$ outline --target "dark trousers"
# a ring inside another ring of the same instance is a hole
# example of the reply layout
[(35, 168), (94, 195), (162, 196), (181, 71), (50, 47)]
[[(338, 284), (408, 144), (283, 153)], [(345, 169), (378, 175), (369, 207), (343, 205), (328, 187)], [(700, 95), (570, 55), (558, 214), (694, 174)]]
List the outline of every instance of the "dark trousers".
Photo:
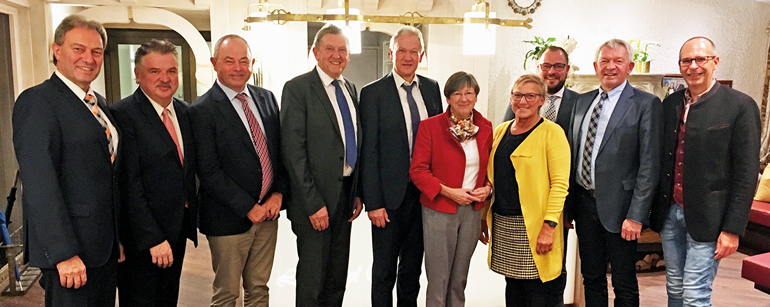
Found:
[(635, 267), (637, 246), (637, 240), (629, 241), (622, 238), (620, 233), (612, 233), (606, 230), (599, 219), (596, 207), (596, 200), (590, 192), (580, 187), (576, 187), (576, 212), (575, 217), (581, 262), (581, 270), (584, 280), (586, 307), (600, 307), (608, 306), (608, 288), (606, 276), (608, 262), (611, 266), (612, 282), (615, 295), (614, 307), (634, 306), (639, 306), (639, 293)]
[(372, 269), (371, 302), (373, 307), (393, 307), (393, 288), (397, 281), (397, 306), (401, 307), (416, 306), (420, 287), (419, 281), (422, 267), (424, 249), (422, 231), (421, 205), (419, 201), (420, 191), (410, 182), (407, 188), (404, 199), (400, 207), (395, 210), (386, 209), (390, 222), (383, 228), (372, 225), (373, 264)]
[(170, 307), (177, 306), (179, 291), (179, 286), (186, 246), (186, 239), (181, 234), (179, 239), (171, 245), (173, 256), (172, 266), (162, 269), (152, 262), (152, 257), (149, 250), (137, 251), (125, 250), (126, 260), (118, 265), (118, 294), (120, 306), (138, 306), (157, 307), (166, 306)]
[(45, 291), (45, 307), (96, 307), (115, 306), (116, 288), (117, 258), (116, 252), (114, 257), (110, 257), (106, 264), (100, 267), (90, 268), (86, 268), (86, 283), (78, 289), (62, 287), (60, 281), (58, 270), (54, 269), (42, 269), (42, 276), (40, 280), (40, 284)]
[(557, 307), (564, 306), (563, 301), (563, 293), (566, 282), (566, 276), (563, 274), (555, 279), (544, 283), (540, 279), (528, 280), (509, 278), (505, 277), (506, 283), (505, 297), (506, 303), (506, 307)]
[(299, 259), (296, 271), (296, 306), (301, 307), (326, 306), (342, 306), (347, 277), (350, 246), (351, 222), (346, 221), (351, 217), (352, 207), (348, 200), (352, 184), (352, 178), (345, 178), (339, 202), (334, 212), (330, 212), (329, 227), (322, 231), (315, 230), (311, 224), (303, 224), (292, 222), (292, 230), (297, 237), (297, 247)]

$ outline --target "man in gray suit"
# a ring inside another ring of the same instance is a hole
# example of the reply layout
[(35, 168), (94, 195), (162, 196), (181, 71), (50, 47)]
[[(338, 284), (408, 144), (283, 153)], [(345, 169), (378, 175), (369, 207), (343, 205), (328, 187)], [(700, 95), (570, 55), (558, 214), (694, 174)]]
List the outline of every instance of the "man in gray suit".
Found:
[(635, 268), (637, 240), (649, 214), (660, 170), (659, 151), (662, 113), (660, 100), (655, 96), (632, 87), (626, 80), (635, 65), (630, 59), (634, 49), (625, 41), (613, 39), (604, 43), (597, 49), (594, 67), (601, 84), (599, 89), (580, 95), (573, 111), (573, 122), (570, 134), (573, 156), (573, 171), (569, 205), (575, 207), (566, 209), (574, 213), (582, 263), (581, 270), (584, 279), (586, 306), (608, 306), (606, 273), (608, 261), (612, 269), (612, 282), (615, 294), (615, 306), (639, 306), (639, 296)]
[[(550, 46), (540, 55), (538, 68), (539, 74), (547, 85), (547, 91), (548, 95), (546, 101), (539, 111), (541, 116), (559, 124), (566, 132), (569, 128), (572, 108), (577, 99), (578, 93), (568, 89), (564, 86), (570, 69), (568, 53), (562, 48), (557, 46)], [(503, 121), (507, 121), (515, 118), (510, 104), (506, 104), (506, 112)]]
[(282, 141), (285, 164), (289, 174), (291, 198), (288, 202), (287, 212), (296, 236), (299, 260), (296, 273), (296, 306), (342, 306), (347, 277), (351, 223), (361, 213), (362, 205), (358, 184), (358, 159), (361, 140), (361, 123), (359, 119), (357, 93), (353, 83), (341, 76), (349, 60), (349, 44), (341, 29), (333, 25), (326, 25), (316, 34), (312, 50), (318, 63), (312, 71), (296, 77), (285, 84), (282, 97), (281, 122)]

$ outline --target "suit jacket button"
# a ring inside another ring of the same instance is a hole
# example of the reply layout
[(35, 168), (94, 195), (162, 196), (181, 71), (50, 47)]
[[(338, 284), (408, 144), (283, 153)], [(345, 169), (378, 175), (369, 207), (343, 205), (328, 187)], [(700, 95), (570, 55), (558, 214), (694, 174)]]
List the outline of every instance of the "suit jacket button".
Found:
[(338, 179), (339, 182), (342, 182), (343, 180), (342, 176), (341, 178), (340, 176)]
[(339, 158), (340, 161), (343, 161), (344, 159), (341, 155)]

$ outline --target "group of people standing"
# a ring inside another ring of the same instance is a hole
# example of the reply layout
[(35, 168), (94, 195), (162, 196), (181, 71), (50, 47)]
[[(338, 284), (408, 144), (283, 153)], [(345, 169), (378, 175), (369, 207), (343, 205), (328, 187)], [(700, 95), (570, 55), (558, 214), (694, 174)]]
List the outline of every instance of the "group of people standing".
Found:
[(176, 306), (187, 239), (197, 244), (197, 228), (208, 238), (215, 276), (211, 306), (234, 306), (243, 291), (244, 306), (267, 306), (280, 212), (285, 209), (297, 239), (296, 306), (341, 306), (346, 286), (352, 221), (365, 210), (372, 224), (372, 306), (393, 306), (395, 286), (398, 306), (416, 306), (424, 259), (427, 277), (427, 306), (463, 306), (470, 260), (478, 241), (489, 245), (489, 267), (506, 278), (506, 306), (562, 306), (566, 274), (564, 267), (565, 235), (576, 221), (587, 306), (607, 306), (607, 264), (611, 264), (616, 306), (639, 306), (635, 269), (636, 243), (644, 223), (661, 232), (667, 267), (669, 306), (709, 306), (711, 286), (720, 259), (734, 252), (746, 223), (758, 169), (759, 127), (758, 107), (750, 97), (717, 83), (712, 75), (718, 64), (714, 43), (700, 36), (686, 41), (680, 52), (679, 67), (689, 87), (663, 100), (628, 85), (633, 47), (613, 38), (598, 47), (594, 65), (601, 84), (599, 89), (580, 95), (564, 87), (569, 67), (568, 53), (558, 47), (549, 47), (539, 58), (540, 75), (522, 75), (513, 82), (507, 120), (496, 127), (474, 108), (480, 88), (474, 76), (460, 71), (449, 77), (442, 91), (448, 106), (444, 112), (438, 82), (415, 72), (424, 55), (422, 33), (414, 27), (402, 27), (391, 39), (389, 52), (394, 71), (362, 88), (360, 99), (354, 84), (342, 76), (350, 57), (348, 42), (341, 29), (327, 24), (316, 34), (312, 48), (317, 67), (285, 83), (280, 110), (273, 92), (248, 84), (254, 60), (245, 38), (229, 34), (216, 41), (211, 62), (218, 76), (214, 85), (191, 105), (173, 97), (179, 85), (176, 47), (168, 41), (152, 40), (141, 45), (135, 55), (136, 92), (110, 107), (89, 85), (99, 74), (108, 37), (100, 24), (72, 14), (56, 28), (52, 49), (57, 70), (48, 80), (21, 93), (13, 112), (14, 143), (23, 181), (27, 247), (31, 265), (42, 268), (47, 306), (113, 306), (117, 288), (121, 306)]

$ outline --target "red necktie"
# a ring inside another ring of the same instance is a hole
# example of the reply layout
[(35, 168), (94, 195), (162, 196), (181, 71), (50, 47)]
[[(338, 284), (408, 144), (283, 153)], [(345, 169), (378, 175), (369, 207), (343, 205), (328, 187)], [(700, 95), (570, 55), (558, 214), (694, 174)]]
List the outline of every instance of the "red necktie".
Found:
[(247, 99), (248, 97), (243, 93), (239, 93), (236, 97), (241, 103), (248, 123), (251, 135), (252, 141), (257, 151), (262, 168), (262, 184), (260, 196), (261, 201), (266, 195), (272, 183), (273, 177), (273, 170), (265, 137), (260, 127), (257, 120), (248, 105)]
[(184, 166), (184, 160), (183, 155), (177, 135), (176, 130), (169, 116), (169, 112), (166, 107), (162, 112), (162, 121), (169, 133), (176, 146), (177, 151), (179, 156), (180, 161)]

